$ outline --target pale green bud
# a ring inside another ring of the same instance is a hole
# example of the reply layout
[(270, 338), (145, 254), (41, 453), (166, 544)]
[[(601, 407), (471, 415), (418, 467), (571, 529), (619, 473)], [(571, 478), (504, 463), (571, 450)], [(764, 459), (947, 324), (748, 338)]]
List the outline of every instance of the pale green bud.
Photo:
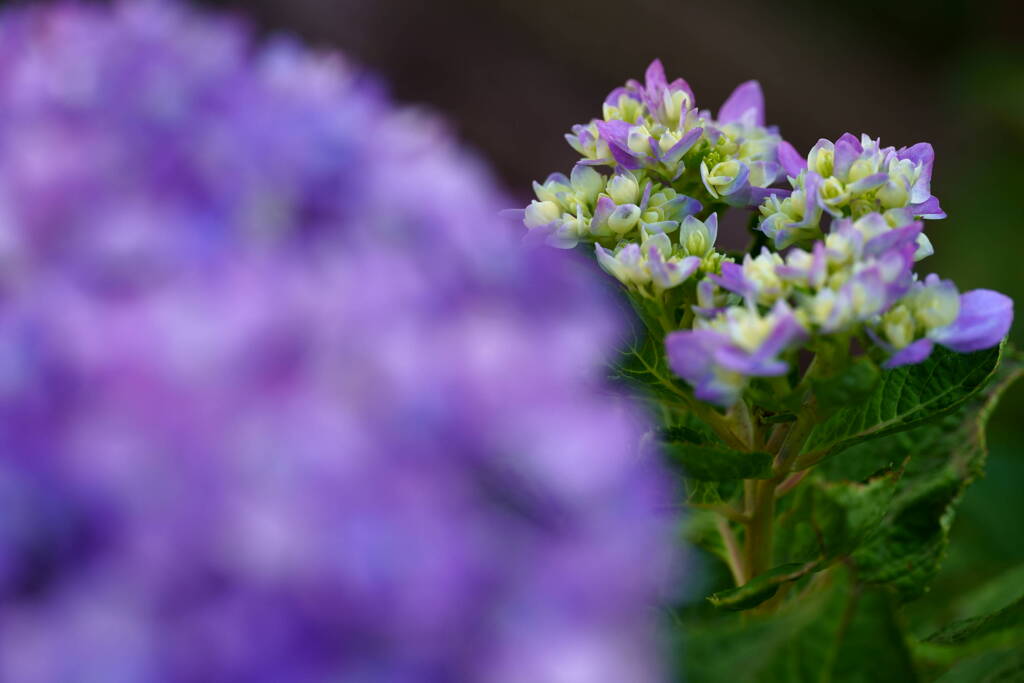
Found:
[(929, 239), (923, 232), (917, 236), (916, 243), (917, 248), (914, 255), (914, 260), (919, 261), (933, 254), (934, 254), (934, 248)]
[(887, 311), (882, 318), (882, 332), (891, 345), (897, 349), (902, 349), (914, 341), (915, 331), (915, 325), (911, 313), (902, 303)]
[(605, 177), (589, 166), (583, 165), (576, 165), (571, 172), (571, 184), (578, 197), (588, 204), (593, 204), (599, 193), (605, 188)]
[(704, 222), (699, 220), (692, 216), (688, 216), (681, 222), (679, 241), (684, 252), (688, 255), (704, 257), (712, 250), (717, 236), (717, 217), (710, 218), (711, 226)]
[(627, 137), (627, 145), (630, 150), (636, 154), (641, 155), (652, 155), (650, 143), (651, 134), (645, 125), (631, 127)]
[(636, 226), (641, 214), (639, 206), (632, 204), (624, 204), (617, 207), (611, 214), (608, 219), (608, 225), (613, 232), (620, 234), (624, 234)]
[(532, 201), (525, 211), (524, 223), (526, 227), (532, 229), (547, 225), (560, 219), (562, 212), (558, 204), (552, 201)]
[(631, 173), (624, 173), (613, 176), (608, 182), (605, 191), (612, 200), (617, 204), (632, 204), (637, 202), (640, 197), (640, 186), (636, 177)]
[(959, 312), (959, 295), (953, 287), (927, 287), (920, 290), (912, 299), (914, 318), (927, 329), (932, 329), (949, 325), (956, 319)]
[(719, 196), (719, 189), (727, 187), (738, 176), (741, 171), (741, 163), (736, 160), (728, 160), (717, 163), (709, 169), (708, 165), (704, 162), (701, 163), (701, 176), (707, 190), (716, 198)]
[(860, 158), (853, 162), (848, 173), (848, 182), (852, 183), (869, 176), (875, 173), (877, 169), (876, 165), (870, 159)]
[(762, 317), (754, 310), (741, 307), (731, 308), (720, 324), (735, 344), (748, 351), (752, 352), (757, 350), (774, 329), (774, 322), (771, 316)]
[(648, 237), (644, 240), (641, 246), (641, 253), (644, 259), (648, 257), (651, 247), (655, 247), (663, 257), (667, 258), (671, 255), (672, 249), (672, 245), (668, 236), (662, 232)]
[(884, 185), (877, 190), (876, 195), (879, 200), (886, 209), (901, 207), (906, 206), (909, 200), (910, 194), (908, 189), (901, 179), (891, 179)]
[(844, 185), (841, 181), (834, 177), (828, 177), (820, 186), (819, 194), (823, 202), (828, 205), (835, 207), (844, 204), (849, 198), (849, 194)]
[[(831, 321), (834, 314), (839, 303), (839, 296), (834, 289), (823, 289), (814, 296), (805, 300), (803, 307), (810, 321), (819, 326), (827, 325)], [(833, 326), (838, 329), (842, 323), (839, 321), (835, 321), (839, 323)]]
[(705, 255), (710, 247), (709, 240), (706, 231), (701, 231), (693, 231), (686, 235), (682, 244), (683, 248), (688, 255), (692, 255), (701, 256)]
[(834, 157), (834, 150), (829, 147), (822, 146), (817, 148), (811, 155), (808, 165), (809, 170), (813, 171), (824, 177), (828, 177), (832, 175), (833, 171)]

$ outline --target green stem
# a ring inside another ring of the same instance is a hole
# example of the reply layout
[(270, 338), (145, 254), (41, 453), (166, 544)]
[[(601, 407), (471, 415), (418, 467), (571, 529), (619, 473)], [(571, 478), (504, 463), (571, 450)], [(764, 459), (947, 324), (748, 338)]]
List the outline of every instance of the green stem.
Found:
[(794, 460), (800, 453), (817, 422), (817, 404), (812, 394), (805, 402), (798, 417), (797, 421), (793, 423), (780, 448), (774, 462), (773, 469), (778, 474), (783, 475), (789, 472)]
[(741, 556), (739, 547), (736, 537), (731, 528), (728, 520), (720, 516), (717, 520), (717, 527), (722, 539), (726, 552), (728, 566), (735, 582), (737, 586), (744, 584), (747, 579), (745, 573), (743, 560)]
[(759, 480), (753, 485), (753, 497), (750, 507), (750, 522), (747, 526), (745, 542), (745, 574), (752, 578), (768, 570), (771, 566), (775, 503), (775, 488), (779, 479)]

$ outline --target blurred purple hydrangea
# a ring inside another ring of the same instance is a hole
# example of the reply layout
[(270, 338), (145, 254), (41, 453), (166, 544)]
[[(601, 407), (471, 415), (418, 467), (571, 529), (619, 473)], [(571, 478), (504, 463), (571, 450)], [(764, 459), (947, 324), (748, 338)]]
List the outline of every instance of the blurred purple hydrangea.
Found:
[(661, 472), (636, 457), (641, 425), (600, 383), (599, 367), (616, 334), (615, 317), (581, 270), (552, 249), (526, 253), (491, 219), (501, 204), (483, 169), (453, 146), (433, 120), (392, 109), (371, 83), (357, 77), (335, 56), (317, 56), (284, 39), (255, 48), (244, 26), (163, 3), (125, 3), (110, 9), (71, 5), (6, 10), (0, 17), (0, 681), (360, 681), (633, 682), (659, 679), (654, 610), (671, 560)]

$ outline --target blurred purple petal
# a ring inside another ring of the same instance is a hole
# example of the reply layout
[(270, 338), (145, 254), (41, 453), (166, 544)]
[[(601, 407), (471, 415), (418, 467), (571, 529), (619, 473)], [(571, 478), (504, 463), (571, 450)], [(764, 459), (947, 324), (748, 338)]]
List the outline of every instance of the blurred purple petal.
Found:
[(788, 176), (795, 178), (799, 176), (801, 172), (807, 168), (807, 162), (805, 157), (801, 156), (789, 142), (784, 140), (779, 142), (777, 149), (777, 156), (780, 163)]
[(722, 123), (739, 122), (741, 121), (750, 125), (764, 126), (765, 118), (763, 93), (759, 84), (756, 80), (751, 80), (740, 85), (733, 91), (720, 108), (718, 115), (718, 121)]
[(1013, 301), (1005, 295), (995, 291), (983, 289), (976, 289), (960, 295), (960, 309), (957, 319), (950, 325), (933, 331), (930, 337), (942, 345), (959, 352), (970, 352), (992, 347), (1000, 343), (1007, 335), (1013, 320)]
[(907, 365), (920, 363), (927, 359), (931, 354), (934, 347), (933, 341), (929, 339), (921, 339), (909, 345), (898, 351), (885, 362), (884, 367), (891, 368)]

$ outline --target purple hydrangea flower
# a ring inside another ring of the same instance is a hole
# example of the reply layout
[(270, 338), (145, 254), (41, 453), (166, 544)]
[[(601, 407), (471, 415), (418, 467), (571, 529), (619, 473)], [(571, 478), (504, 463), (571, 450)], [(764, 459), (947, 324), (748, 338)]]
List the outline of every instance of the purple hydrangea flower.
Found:
[(952, 282), (931, 274), (922, 282), (916, 282), (905, 298), (882, 318), (877, 330), (869, 330), (875, 342), (892, 354), (885, 366), (892, 367), (923, 362), (930, 356), (936, 343), (957, 352), (966, 353), (996, 346), (1005, 338), (1013, 322), (1013, 301), (1005, 295), (991, 290), (981, 289), (960, 294)]
[(669, 565), (670, 521), (654, 511), (663, 500), (661, 473), (635, 457), (638, 423), (615, 399), (594, 389), (614, 317), (582, 274), (553, 249), (524, 253), (491, 219), (501, 203), (480, 166), (452, 145), (435, 122), (396, 111), (334, 56), (314, 55), (285, 40), (255, 50), (244, 27), (161, 3), (125, 3), (108, 10), (72, 4), (4, 11), (0, 18), (0, 677), (4, 681), (514, 681), (646, 681), (659, 679), (652, 609)]
[(738, 306), (730, 308), (697, 329), (672, 332), (665, 339), (668, 362), (674, 372), (693, 386), (695, 397), (727, 408), (738, 400), (751, 377), (767, 377), (783, 375), (788, 372), (789, 364), (780, 356), (807, 338), (807, 333), (786, 303), (780, 300), (767, 314), (761, 314), (752, 306)]
[(946, 217), (932, 193), (930, 184), (934, 163), (934, 151), (929, 143), (920, 143), (904, 148), (882, 147), (880, 141), (863, 134), (859, 140), (848, 132), (834, 142), (824, 139), (818, 140), (804, 159), (790, 143), (780, 142), (776, 150), (779, 164), (788, 176), (794, 192), (791, 200), (770, 197), (760, 209), (763, 219), (759, 228), (775, 241), (777, 248), (783, 248), (795, 242), (814, 238), (819, 234), (822, 215), (827, 213), (836, 219), (852, 217), (857, 218), (875, 212), (890, 216), (893, 222), (906, 224), (918, 219), (938, 219)]

